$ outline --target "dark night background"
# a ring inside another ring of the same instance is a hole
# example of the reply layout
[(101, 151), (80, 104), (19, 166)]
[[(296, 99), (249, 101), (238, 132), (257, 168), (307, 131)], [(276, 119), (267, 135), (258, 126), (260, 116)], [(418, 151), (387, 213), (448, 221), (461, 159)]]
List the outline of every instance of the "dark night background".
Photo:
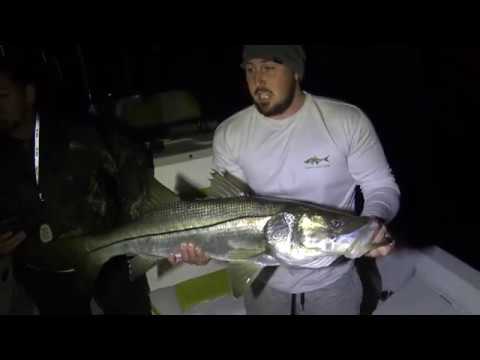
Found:
[[(480, 271), (480, 257), (478, 253), (475, 215), (477, 186), (475, 143), (472, 130), (467, 130), (475, 121), (478, 101), (477, 88), (480, 78), (480, 48), (433, 47), (391, 43), (357, 47), (332, 46), (327, 44), (305, 44), (307, 63), (304, 89), (316, 95), (331, 97), (350, 102), (362, 108), (370, 117), (378, 132), (402, 192), (402, 210), (391, 226), (396, 237), (413, 246), (438, 245)], [(84, 42), (81, 46), (85, 61), (94, 102), (100, 104), (131, 94), (147, 94), (174, 89), (190, 90), (199, 99), (205, 119), (221, 121), (250, 103), (240, 67), (241, 45), (181, 46), (159, 43), (109, 45)], [(43, 48), (50, 78), (55, 80), (64, 106), (84, 111), (89, 105), (82, 81), (76, 44), (29, 47), (29, 51), (33, 53)]]

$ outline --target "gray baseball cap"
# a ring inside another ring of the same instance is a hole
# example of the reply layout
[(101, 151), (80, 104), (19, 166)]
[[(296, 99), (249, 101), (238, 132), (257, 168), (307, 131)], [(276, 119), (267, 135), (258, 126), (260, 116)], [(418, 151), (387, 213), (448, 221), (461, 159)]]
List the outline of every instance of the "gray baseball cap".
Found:
[(258, 58), (271, 60), (288, 66), (302, 78), (305, 71), (305, 67), (306, 55), (302, 46), (300, 45), (245, 45), (243, 51), (243, 61), (241, 65), (243, 69), (249, 60)]

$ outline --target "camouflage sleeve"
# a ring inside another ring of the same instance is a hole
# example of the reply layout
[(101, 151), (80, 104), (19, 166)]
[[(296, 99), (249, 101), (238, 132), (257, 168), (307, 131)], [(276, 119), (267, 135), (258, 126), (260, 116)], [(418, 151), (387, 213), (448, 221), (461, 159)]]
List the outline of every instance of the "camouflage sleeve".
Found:
[(142, 144), (134, 143), (125, 136), (117, 132), (113, 131), (107, 136), (106, 143), (108, 151), (103, 156), (103, 168), (114, 177), (117, 187), (117, 195), (120, 206), (119, 221), (122, 223), (134, 220), (140, 217), (147, 194), (147, 186), (150, 177), (153, 177), (153, 170), (150, 165), (148, 153)]

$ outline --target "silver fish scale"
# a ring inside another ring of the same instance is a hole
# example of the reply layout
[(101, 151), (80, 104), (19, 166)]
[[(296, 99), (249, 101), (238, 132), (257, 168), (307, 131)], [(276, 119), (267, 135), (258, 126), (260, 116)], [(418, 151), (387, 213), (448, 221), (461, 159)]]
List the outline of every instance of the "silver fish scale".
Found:
[(221, 223), (235, 219), (239, 219), (249, 217), (257, 217), (272, 216), (285, 208), (285, 204), (262, 201), (251, 199), (231, 198), (233, 199), (213, 200), (208, 200), (193, 202), (177, 202), (163, 207), (151, 214), (146, 216), (142, 222), (142, 226), (151, 221), (158, 219), (158, 226), (162, 233), (208, 226)]
[(233, 198), (231, 199), (194, 201), (192, 202), (182, 201), (166, 204), (155, 211), (143, 217), (142, 219), (135, 222), (121, 227), (103, 236), (99, 236), (90, 238), (88, 247), (90, 251), (97, 249), (125, 240), (143, 237), (152, 237), (175, 232), (206, 228), (237, 219), (271, 216), (285, 209), (286, 204), (253, 199), (255, 198)]
[(181, 244), (188, 242), (200, 246), (207, 255), (217, 260), (221, 260), (244, 259), (259, 255), (265, 252), (264, 229), (266, 223), (270, 218), (270, 216), (245, 219), (233, 220), (228, 222), (201, 228), (161, 234), (122, 242), (118, 244), (121, 253), (126, 253), (150, 255), (161, 257), (165, 257), (178, 250)]

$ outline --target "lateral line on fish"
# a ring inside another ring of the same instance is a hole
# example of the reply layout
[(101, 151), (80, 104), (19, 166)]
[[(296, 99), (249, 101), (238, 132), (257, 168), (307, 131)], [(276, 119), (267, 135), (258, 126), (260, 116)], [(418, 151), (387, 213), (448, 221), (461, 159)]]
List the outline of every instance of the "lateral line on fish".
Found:
[(133, 240), (146, 238), (156, 236), (161, 236), (159, 235), (165, 236), (172, 235), (188, 231), (192, 231), (206, 229), (228, 223), (245, 219), (257, 219), (267, 217), (270, 215), (265, 215), (263, 216), (245, 216), (231, 219), (217, 223), (213, 223), (209, 225), (202, 226), (179, 230), (167, 232), (163, 232), (143, 235), (131, 237), (119, 240), (107, 245), (93, 249), (94, 250), (88, 250), (89, 253), (92, 253), (103, 250), (111, 246), (119, 244)]

